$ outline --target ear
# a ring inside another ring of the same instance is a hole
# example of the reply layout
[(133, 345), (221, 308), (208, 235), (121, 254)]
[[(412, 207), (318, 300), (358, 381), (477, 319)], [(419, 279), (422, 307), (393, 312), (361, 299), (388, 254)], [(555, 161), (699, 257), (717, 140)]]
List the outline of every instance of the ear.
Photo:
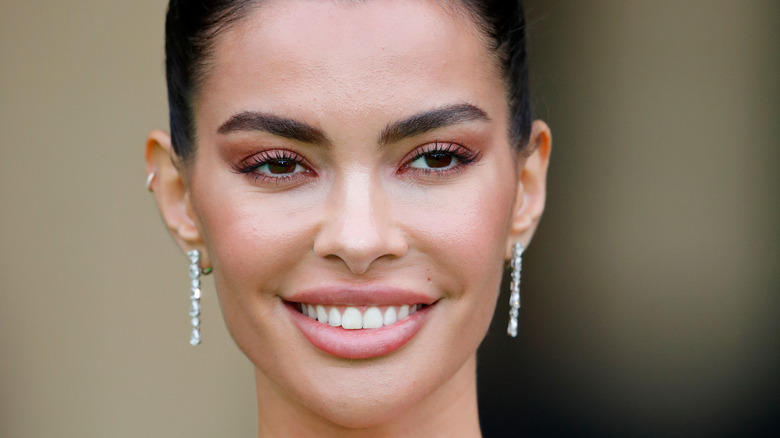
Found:
[(518, 167), (519, 179), (515, 204), (513, 208), (513, 218), (506, 250), (505, 258), (510, 258), (514, 244), (518, 242), (527, 248), (537, 227), (545, 206), (546, 192), (546, 179), (551, 150), (552, 139), (550, 130), (546, 123), (537, 119), (533, 124), (528, 146), (530, 154), (527, 158), (518, 160)]
[(159, 209), (170, 233), (183, 252), (197, 248), (201, 253), (201, 268), (207, 268), (211, 266), (191, 207), (189, 191), (182, 174), (183, 164), (179, 163), (173, 150), (170, 135), (160, 130), (155, 130), (149, 134), (146, 144), (146, 167), (149, 185), (149, 190), (153, 192)]

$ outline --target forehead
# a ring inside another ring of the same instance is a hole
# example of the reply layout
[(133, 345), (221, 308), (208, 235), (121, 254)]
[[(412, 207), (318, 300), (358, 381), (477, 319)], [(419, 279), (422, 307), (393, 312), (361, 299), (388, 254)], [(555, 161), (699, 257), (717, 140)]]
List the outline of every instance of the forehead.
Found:
[(278, 110), (299, 112), (350, 111), (384, 110), (398, 106), (399, 101), (428, 106), (459, 100), (478, 100), (497, 92), (503, 96), (503, 84), (492, 54), (472, 21), (452, 8), (432, 0), (330, 1), (287, 0), (267, 2), (256, 8), (227, 31), (219, 35), (215, 43), (210, 67), (201, 87), (199, 103), (217, 103), (229, 112), (269, 105)]

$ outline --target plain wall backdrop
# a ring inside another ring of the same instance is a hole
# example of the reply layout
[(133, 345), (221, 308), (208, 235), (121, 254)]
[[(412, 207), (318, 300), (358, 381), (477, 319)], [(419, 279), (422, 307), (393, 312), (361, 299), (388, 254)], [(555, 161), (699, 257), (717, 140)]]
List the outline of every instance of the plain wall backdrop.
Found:
[[(703, 435), (766, 433), (778, 429), (780, 382), (780, 178), (776, 169), (780, 161), (780, 3), (771, 1), (526, 1), (533, 100), (538, 117), (548, 120), (554, 134), (546, 216), (524, 259), (521, 335), (513, 341), (504, 336), (508, 294), (500, 296), (494, 327), (480, 351), (480, 399), (485, 436), (688, 434)], [(0, 437), (84, 437), (255, 436), (255, 408), (252, 366), (234, 346), (222, 323), (212, 285), (206, 279), (202, 346), (189, 347), (187, 262), (166, 233), (151, 196), (145, 191), (144, 144), (148, 130), (168, 127), (163, 62), (164, 1), (69, 1), (1, 0), (0, 15)]]

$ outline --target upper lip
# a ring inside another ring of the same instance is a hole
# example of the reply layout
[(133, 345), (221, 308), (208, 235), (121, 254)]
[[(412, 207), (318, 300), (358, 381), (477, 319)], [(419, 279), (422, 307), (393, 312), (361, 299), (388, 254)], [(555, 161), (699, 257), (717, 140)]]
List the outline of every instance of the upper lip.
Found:
[(357, 286), (352, 285), (346, 286), (334, 285), (297, 291), (291, 295), (282, 297), (285, 301), (312, 304), (365, 306), (382, 305), (424, 304), (429, 305), (435, 303), (438, 299), (421, 292), (398, 287), (377, 285), (363, 286)]

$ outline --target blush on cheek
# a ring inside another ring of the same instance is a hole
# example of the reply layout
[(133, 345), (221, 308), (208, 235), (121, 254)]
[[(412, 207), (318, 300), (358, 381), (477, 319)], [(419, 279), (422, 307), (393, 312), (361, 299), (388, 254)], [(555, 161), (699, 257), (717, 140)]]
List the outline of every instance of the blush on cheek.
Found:
[(230, 277), (231, 286), (253, 293), (263, 292), (256, 289), (261, 285), (265, 291), (277, 290), (276, 286), (284, 283), (284, 274), (294, 271), (293, 267), (300, 262), (301, 255), (309, 252), (307, 235), (311, 233), (316, 215), (311, 209), (301, 211), (301, 206), (270, 197), (263, 198), (255, 193), (247, 193), (234, 196), (223, 196), (206, 203), (203, 210), (204, 222), (211, 248), (214, 267)]
[(499, 183), (488, 176), (480, 179), (475, 179), (478, 183), (459, 185), (446, 193), (441, 193), (433, 199), (424, 199), (420, 202), (405, 208), (408, 224), (414, 231), (416, 237), (427, 245), (424, 251), (435, 255), (435, 259), (446, 264), (445, 275), (452, 277), (453, 291), (462, 289), (457, 284), (466, 285), (478, 283), (494, 282), (494, 277), (499, 276), (503, 265), (504, 250), (509, 232), (511, 213), (511, 206), (514, 199), (514, 189), (506, 182)]

